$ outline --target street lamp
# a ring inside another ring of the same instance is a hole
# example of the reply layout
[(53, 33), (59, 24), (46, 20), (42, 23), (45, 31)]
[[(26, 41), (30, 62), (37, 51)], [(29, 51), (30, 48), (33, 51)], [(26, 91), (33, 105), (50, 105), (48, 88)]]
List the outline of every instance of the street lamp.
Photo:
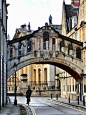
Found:
[(15, 62), (13, 66), (14, 67), (15, 73), (15, 96), (14, 105), (17, 105), (16, 92), (16, 76), (17, 64)]
[(40, 82), (40, 73), (41, 69), (40, 68), (38, 69), (39, 73), (39, 95), (41, 95), (40, 86), (41, 85)]

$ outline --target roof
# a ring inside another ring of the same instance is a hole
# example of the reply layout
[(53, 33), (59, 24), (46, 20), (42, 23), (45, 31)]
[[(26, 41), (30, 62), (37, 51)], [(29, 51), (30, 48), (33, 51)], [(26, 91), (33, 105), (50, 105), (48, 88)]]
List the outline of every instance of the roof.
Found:
[(78, 15), (77, 14), (77, 11), (80, 9), (76, 8), (75, 8), (71, 5), (65, 5), (66, 17), (67, 18), (74, 16)]
[[(66, 24), (67, 28), (66, 32), (68, 33), (73, 27), (71, 26), (73, 26), (72, 23), (72, 17), (75, 16), (76, 16), (77, 20), (78, 18), (78, 12), (79, 8), (74, 8), (71, 4), (69, 5), (65, 5), (67, 4), (63, 3), (66, 16), (66, 18), (65, 16), (66, 20), (67, 26)], [(77, 24), (76, 23), (76, 25), (77, 25)]]
[[(34, 34), (38, 32), (39, 32), (39, 30), (40, 30), (44, 27), (46, 26), (44, 26), (42, 27), (38, 30), (35, 31), (31, 34), (21, 37), (19, 38), (21, 39), (17, 38), (10, 41), (8, 41), (8, 45), (13, 43), (21, 41), (27, 39), (31, 39), (29, 38), (34, 37)], [(59, 34), (60, 33), (53, 28), (54, 27), (48, 26), (46, 27), (51, 27), (51, 28), (54, 32), (58, 33), (58, 36), (58, 37), (63, 39), (64, 40), (70, 41), (72, 43), (79, 44), (77, 45), (83, 46), (83, 43), (79, 41), (73, 39), (62, 35), (60, 34)]]
[[(28, 31), (27, 29), (17, 28), (14, 36), (13, 39), (20, 38), (20, 36), (18, 36), (21, 32), (22, 36), (24, 36), (28, 35), (32, 33), (32, 31)], [(18, 30), (18, 34), (17, 32)]]
[(52, 25), (54, 24), (50, 25), (52, 27), (57, 31), (60, 33), (61, 33), (61, 29), (62, 25)]

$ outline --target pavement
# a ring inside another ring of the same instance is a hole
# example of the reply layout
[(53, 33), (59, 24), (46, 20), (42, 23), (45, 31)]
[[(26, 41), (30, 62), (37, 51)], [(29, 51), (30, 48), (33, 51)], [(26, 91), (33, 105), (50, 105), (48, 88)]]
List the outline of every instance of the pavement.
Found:
[[(19, 104), (15, 105), (14, 104), (13, 102), (8, 102), (0, 111), (0, 115), (20, 115), (20, 105)], [(70, 100), (70, 102), (69, 104), (69, 100), (64, 98), (57, 98), (59, 99), (53, 98), (52, 99), (50, 98), (46, 99), (52, 102), (56, 102), (54, 103), (58, 102), (62, 103), (67, 104), (74, 107), (74, 106), (77, 107), (81, 108), (85, 110), (86, 110), (86, 106), (84, 106), (83, 105), (83, 101), (79, 101), (79, 105), (78, 106), (78, 101), (76, 100)], [(25, 104), (22, 104), (23, 107), (24, 105), (26, 112), (27, 110), (27, 115), (34, 115), (33, 108), (32, 107)], [(86, 105), (86, 103), (84, 104)]]
[[(21, 115), (20, 112), (20, 105), (19, 104), (15, 105), (13, 104), (15, 103), (10, 102), (12, 103), (7, 103), (0, 111), (0, 115)], [(27, 113), (26, 115), (34, 115), (33, 112), (32, 108), (30, 106), (26, 105), (22, 104), (24, 105), (20, 104), (23, 106), (24, 106)], [(23, 113), (23, 115), (24, 115), (24, 114)]]
[(83, 105), (83, 101), (79, 101), (78, 103), (78, 100), (71, 100), (70, 98), (70, 102), (69, 104), (69, 99), (63, 98), (57, 98), (59, 99), (54, 98), (50, 99), (52, 98), (47, 99), (53, 102), (58, 102), (72, 106), (80, 109), (86, 110), (86, 101)]

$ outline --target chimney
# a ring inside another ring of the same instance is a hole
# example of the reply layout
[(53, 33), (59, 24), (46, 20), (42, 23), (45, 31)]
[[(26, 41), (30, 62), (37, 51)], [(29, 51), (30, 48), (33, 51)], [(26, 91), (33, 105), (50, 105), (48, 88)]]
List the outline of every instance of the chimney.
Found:
[(38, 31), (40, 28), (41, 27), (38, 27)]
[(46, 21), (45, 26), (48, 26), (48, 23)]
[(21, 25), (21, 29), (26, 30), (26, 24), (22, 24), (24, 25)]
[(80, 7), (79, 6), (79, 1), (81, 0), (71, 0), (71, 5), (76, 8)]

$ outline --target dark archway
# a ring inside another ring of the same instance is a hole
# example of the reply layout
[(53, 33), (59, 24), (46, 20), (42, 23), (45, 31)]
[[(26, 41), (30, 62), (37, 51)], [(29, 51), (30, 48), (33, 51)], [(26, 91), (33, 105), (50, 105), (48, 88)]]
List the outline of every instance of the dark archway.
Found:
[(51, 62), (40, 62), (35, 64), (48, 64), (56, 66), (66, 71), (67, 72), (77, 80), (75, 81), (79, 81), (78, 82), (82, 80), (81, 76), (79, 74), (69, 67), (65, 65), (59, 63)]

